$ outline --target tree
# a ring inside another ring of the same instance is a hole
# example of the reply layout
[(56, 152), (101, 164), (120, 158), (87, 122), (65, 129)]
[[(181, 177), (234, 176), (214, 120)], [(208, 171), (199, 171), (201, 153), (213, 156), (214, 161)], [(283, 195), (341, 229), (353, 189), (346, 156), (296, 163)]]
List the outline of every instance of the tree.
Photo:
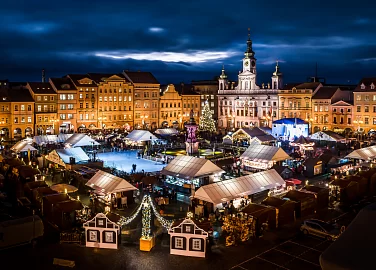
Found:
[(199, 126), (199, 130), (201, 131), (208, 132), (212, 133), (216, 131), (216, 129), (214, 121), (212, 116), (213, 114), (210, 109), (208, 102), (207, 100), (203, 108), (202, 114), (200, 117)]

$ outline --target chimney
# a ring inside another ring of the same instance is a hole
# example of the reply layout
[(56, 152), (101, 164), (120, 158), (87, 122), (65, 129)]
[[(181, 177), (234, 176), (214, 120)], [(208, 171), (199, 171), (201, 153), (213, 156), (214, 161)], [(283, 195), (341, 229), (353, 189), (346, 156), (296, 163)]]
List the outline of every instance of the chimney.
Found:
[(42, 69), (42, 81), (44, 84), (45, 80), (45, 69)]

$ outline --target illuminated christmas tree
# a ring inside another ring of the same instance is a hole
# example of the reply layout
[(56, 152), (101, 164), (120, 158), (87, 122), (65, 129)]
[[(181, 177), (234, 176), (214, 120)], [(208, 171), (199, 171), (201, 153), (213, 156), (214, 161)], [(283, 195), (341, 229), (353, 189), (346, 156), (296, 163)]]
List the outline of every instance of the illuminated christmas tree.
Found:
[(200, 131), (209, 132), (211, 133), (216, 131), (215, 123), (212, 116), (213, 114), (210, 109), (208, 102), (209, 101), (206, 101), (202, 111), (202, 115), (200, 117), (199, 125), (199, 129)]

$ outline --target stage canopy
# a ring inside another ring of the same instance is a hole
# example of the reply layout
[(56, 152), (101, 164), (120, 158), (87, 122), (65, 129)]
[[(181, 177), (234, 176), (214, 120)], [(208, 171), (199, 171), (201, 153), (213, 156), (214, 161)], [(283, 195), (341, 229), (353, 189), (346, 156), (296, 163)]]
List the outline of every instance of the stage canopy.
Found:
[(134, 130), (126, 136), (126, 139), (136, 142), (148, 141), (157, 140), (159, 139), (154, 135), (148, 131), (146, 130)]
[(161, 174), (167, 175), (175, 177), (189, 179), (200, 178), (206, 176), (217, 174), (222, 174), (224, 171), (209, 160), (201, 158), (198, 158), (190, 156), (178, 156), (170, 162), (161, 172)]
[(371, 160), (376, 158), (376, 145), (375, 145), (355, 150), (345, 157), (346, 158), (358, 159), (366, 161)]
[(374, 203), (362, 209), (355, 218), (345, 230), (342, 235), (327, 248), (320, 256), (320, 265), (323, 270), (337, 270), (360, 269), (373, 269), (372, 265), (374, 264), (374, 250), (373, 246), (376, 241), (375, 226), (376, 228), (376, 204)]
[(104, 193), (102, 194), (111, 193), (122, 192), (126, 191), (137, 190), (137, 188), (132, 185), (124, 179), (113, 175), (109, 173), (100, 170), (96, 172), (96, 174), (85, 184), (88, 186), (94, 189), (99, 193)]
[(253, 138), (257, 138), (260, 142), (265, 142), (274, 141), (276, 140), (272, 135), (268, 134), (264, 131), (257, 127), (253, 127), (251, 128), (241, 128), (239, 129), (231, 135), (231, 139), (234, 140), (236, 140), (241, 139), (239, 140), (245, 139), (249, 141)]
[(210, 202), (216, 205), (217, 204), (239, 198), (246, 195), (250, 195), (275, 188), (280, 186), (284, 186), (285, 182), (281, 176), (273, 169), (271, 170), (265, 171), (244, 176), (207, 185), (200, 187), (195, 193), (194, 198), (196, 198), (208, 202)]
[(166, 136), (177, 135), (179, 132), (174, 128), (166, 128), (162, 129), (158, 129), (154, 132), (162, 136)]
[(100, 145), (98, 142), (91, 138), (87, 135), (82, 133), (75, 133), (69, 138), (65, 141), (65, 143), (71, 145), (71, 147), (78, 147), (87, 146)]
[(90, 159), (89, 158), (85, 152), (79, 147), (75, 148), (58, 149), (51, 151), (46, 157), (46, 159), (60, 165), (65, 167), (66, 165), (70, 163), (70, 157), (74, 157), (76, 163), (88, 161)]
[(261, 144), (255, 140), (251, 141), (250, 145), (247, 149), (241, 156), (242, 159), (255, 160), (273, 161), (274, 162), (282, 161), (287, 159), (291, 159), (291, 157), (281, 148)]
[(46, 135), (36, 136), (33, 138), (33, 142), (39, 145), (57, 143), (64, 143), (67, 139), (73, 135), (74, 134), (65, 134), (61, 133), (57, 135)]
[(346, 141), (346, 139), (342, 136), (332, 131), (320, 131), (311, 135), (310, 137), (312, 140), (325, 141), (330, 141), (335, 142)]
[(17, 153), (31, 151), (38, 151), (33, 146), (29, 144), (29, 142), (25, 140), (17, 142), (12, 148), (11, 146), (11, 150)]

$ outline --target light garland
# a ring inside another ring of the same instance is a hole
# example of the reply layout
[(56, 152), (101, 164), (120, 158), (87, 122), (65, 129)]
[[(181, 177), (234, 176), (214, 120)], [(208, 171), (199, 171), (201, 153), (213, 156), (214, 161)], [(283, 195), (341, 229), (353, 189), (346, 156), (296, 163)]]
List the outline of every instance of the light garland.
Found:
[(143, 203), (142, 218), (142, 237), (147, 239), (148, 238), (150, 237), (151, 233), (151, 212), (149, 199), (147, 199), (147, 202)]
[(157, 210), (153, 202), (151, 200), (150, 203), (152, 207), (154, 213), (157, 218), (157, 219), (161, 224), (161, 225), (167, 229), (169, 229), (173, 223), (173, 220), (168, 220), (162, 217)]

